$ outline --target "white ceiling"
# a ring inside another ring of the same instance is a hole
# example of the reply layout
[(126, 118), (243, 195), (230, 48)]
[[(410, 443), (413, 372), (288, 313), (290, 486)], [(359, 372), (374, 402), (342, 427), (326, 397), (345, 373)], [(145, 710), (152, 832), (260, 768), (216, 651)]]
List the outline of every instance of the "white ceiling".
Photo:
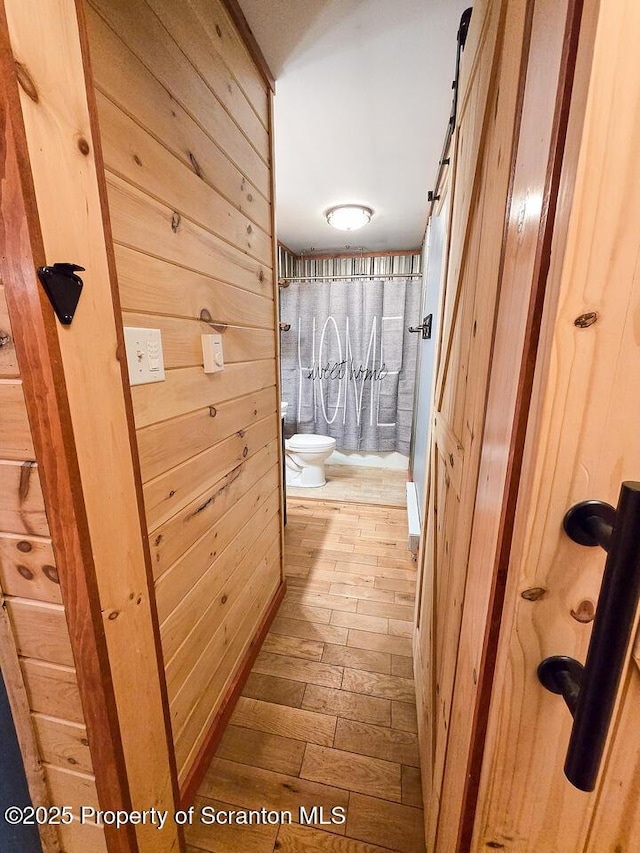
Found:
[[(460, 17), (470, 0), (238, 0), (276, 79), (275, 124), (277, 227), (279, 239), (296, 252), (309, 249), (337, 251), (349, 244), (370, 251), (418, 248), (422, 243), (427, 213), (427, 193), (435, 179), (451, 105), (451, 84), (455, 70), (456, 36)], [(334, 204), (359, 202), (375, 209), (371, 223), (358, 232), (338, 232), (327, 224), (323, 213)]]

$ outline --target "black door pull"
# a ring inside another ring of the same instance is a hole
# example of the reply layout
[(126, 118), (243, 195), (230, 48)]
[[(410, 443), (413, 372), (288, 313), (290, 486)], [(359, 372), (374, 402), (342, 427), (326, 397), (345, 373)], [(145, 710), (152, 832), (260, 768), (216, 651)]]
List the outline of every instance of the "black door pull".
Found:
[(538, 678), (546, 689), (563, 696), (574, 718), (564, 769), (567, 779), (578, 789), (589, 792), (594, 790), (635, 618), (640, 592), (640, 482), (627, 481), (622, 484), (617, 509), (601, 501), (587, 501), (577, 504), (568, 511), (564, 519), (564, 529), (573, 541), (586, 546), (600, 546), (608, 553), (588, 650), (584, 667), (573, 658), (562, 656), (547, 657), (538, 667)]

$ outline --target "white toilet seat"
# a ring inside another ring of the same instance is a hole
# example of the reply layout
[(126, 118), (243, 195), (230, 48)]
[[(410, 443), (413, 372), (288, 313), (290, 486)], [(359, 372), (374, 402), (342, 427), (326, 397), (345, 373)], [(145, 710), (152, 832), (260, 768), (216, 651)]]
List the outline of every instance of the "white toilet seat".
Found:
[(285, 444), (286, 448), (295, 452), (320, 452), (326, 450), (335, 448), (336, 440), (328, 436), (312, 434), (295, 434), (290, 438), (285, 440)]

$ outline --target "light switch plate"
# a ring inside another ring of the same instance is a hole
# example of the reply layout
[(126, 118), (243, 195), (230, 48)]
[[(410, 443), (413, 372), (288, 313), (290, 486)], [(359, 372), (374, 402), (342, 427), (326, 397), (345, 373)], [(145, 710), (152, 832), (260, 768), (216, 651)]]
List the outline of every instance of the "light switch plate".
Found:
[(203, 355), (203, 365), (205, 373), (214, 373), (224, 370), (224, 363), (222, 341), (222, 336), (219, 334), (203, 334), (201, 336)]
[(124, 334), (130, 384), (135, 385), (165, 381), (165, 376), (161, 335), (161, 331), (157, 329), (129, 327), (124, 327)]

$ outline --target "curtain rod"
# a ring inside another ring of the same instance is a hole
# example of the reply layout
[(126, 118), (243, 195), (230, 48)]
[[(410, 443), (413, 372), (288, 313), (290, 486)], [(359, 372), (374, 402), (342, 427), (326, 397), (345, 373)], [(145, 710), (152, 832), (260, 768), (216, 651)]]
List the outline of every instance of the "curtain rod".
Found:
[(364, 278), (371, 279), (389, 279), (400, 278), (404, 279), (413, 278), (418, 278), (422, 277), (422, 273), (398, 273), (394, 274), (364, 274), (321, 276), (289, 277), (282, 277), (278, 279), (278, 284), (281, 285), (292, 282), (297, 282), (358, 279)]

